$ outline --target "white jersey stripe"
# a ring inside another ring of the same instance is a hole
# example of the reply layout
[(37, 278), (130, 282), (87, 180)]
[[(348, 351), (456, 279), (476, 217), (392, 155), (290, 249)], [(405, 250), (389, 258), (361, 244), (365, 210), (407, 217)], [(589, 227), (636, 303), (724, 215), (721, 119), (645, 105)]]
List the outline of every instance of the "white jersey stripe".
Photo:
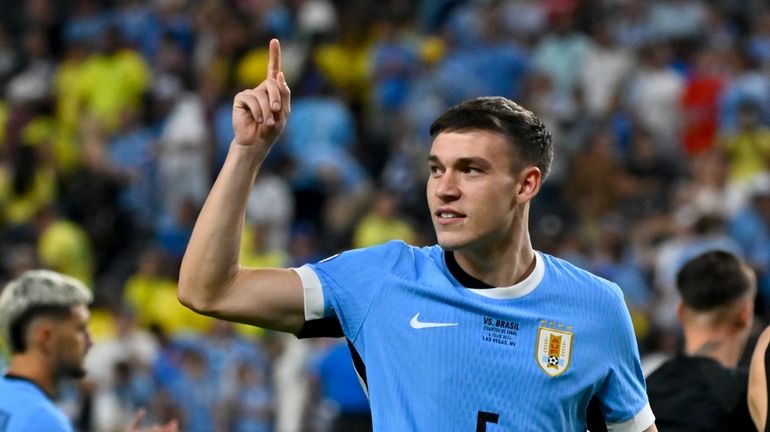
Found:
[(608, 432), (640, 432), (645, 430), (651, 426), (655, 420), (654, 415), (648, 402), (645, 407), (632, 418), (622, 423), (607, 423), (607, 428)]
[(307, 265), (297, 268), (291, 268), (300, 278), (303, 286), (304, 296), (304, 312), (306, 321), (324, 318), (324, 300), (321, 282), (314, 270)]

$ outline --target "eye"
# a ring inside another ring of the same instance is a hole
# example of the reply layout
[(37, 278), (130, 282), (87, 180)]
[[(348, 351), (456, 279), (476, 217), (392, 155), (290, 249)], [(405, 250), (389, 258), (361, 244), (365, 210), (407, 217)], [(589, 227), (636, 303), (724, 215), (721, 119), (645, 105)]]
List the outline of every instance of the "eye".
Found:
[(479, 174), (483, 172), (481, 169), (473, 166), (467, 166), (462, 169), (463, 174), (464, 173), (469, 174)]
[(436, 176), (440, 174), (441, 172), (441, 168), (437, 165), (429, 165), (428, 169), (431, 176)]

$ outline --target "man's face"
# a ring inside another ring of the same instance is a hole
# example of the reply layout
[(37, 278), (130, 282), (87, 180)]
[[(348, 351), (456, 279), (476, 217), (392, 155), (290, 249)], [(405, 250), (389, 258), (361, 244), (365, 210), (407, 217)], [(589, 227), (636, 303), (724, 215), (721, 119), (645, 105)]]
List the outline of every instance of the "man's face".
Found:
[(71, 307), (71, 313), (69, 317), (61, 321), (54, 332), (52, 340), (53, 366), (57, 377), (65, 377), (81, 378), (85, 375), (84, 362), (85, 356), (92, 344), (88, 327), (89, 311), (86, 305), (80, 304)]
[(446, 250), (457, 250), (472, 248), (493, 248), (502, 241), (510, 241), (513, 231), (520, 228), (515, 224), (516, 192), (518, 182), (513, 169), (511, 146), (501, 134), (487, 131), (441, 132), (434, 140), (428, 162), (430, 174), (427, 184), (427, 198), (438, 242)]

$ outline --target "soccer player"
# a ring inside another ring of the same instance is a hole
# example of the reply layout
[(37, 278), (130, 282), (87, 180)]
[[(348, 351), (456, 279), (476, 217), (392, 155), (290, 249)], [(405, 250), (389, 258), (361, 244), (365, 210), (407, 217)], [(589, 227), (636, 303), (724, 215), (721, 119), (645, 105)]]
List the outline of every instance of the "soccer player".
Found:
[[(90, 291), (76, 279), (46, 270), (33, 270), (25, 273), (8, 283), (0, 295), (0, 327), (7, 338), (11, 352), (10, 364), (4, 375), (0, 376), (0, 431), (29, 432), (69, 432), (73, 430), (68, 418), (58, 409), (53, 401), (60, 381), (65, 378), (81, 378), (85, 375), (84, 358), (92, 342), (87, 327), (89, 315), (88, 305), (92, 297)], [(164, 425), (151, 427), (148, 431), (161, 432), (172, 432), (178, 429), (175, 420)], [(138, 431), (144, 412), (139, 410), (126, 431)]]
[(682, 299), (677, 311), (684, 335), (684, 352), (663, 364), (647, 378), (649, 400), (656, 415), (656, 424), (664, 431), (754, 431), (747, 404), (748, 369), (737, 367), (752, 328), (756, 285), (754, 272), (739, 258), (731, 253), (717, 250), (704, 253), (686, 262), (677, 275), (677, 287)]
[(439, 245), (419, 249), (398, 241), (351, 251), (295, 269), (252, 269), (239, 266), (238, 255), (245, 203), (257, 171), (290, 115), (290, 91), (281, 69), (279, 42), (270, 41), (268, 76), (258, 87), (236, 94), (233, 109), (235, 136), (224, 165), (201, 212), (183, 261), (178, 294), (182, 303), (203, 314), (293, 333), (301, 337), (333, 334), (325, 324), (337, 324), (349, 341), (355, 364), (370, 398), (374, 431), (464, 431), (511, 430), (584, 431), (587, 405), (595, 397), (612, 431), (655, 431), (654, 417), (649, 406), (630, 318), (618, 286), (532, 248), (528, 228), (529, 207), (549, 169), (553, 152), (550, 136), (540, 119), (513, 102), (497, 96), (474, 99), (448, 110), (431, 127), (433, 142), (428, 161), (427, 198)]

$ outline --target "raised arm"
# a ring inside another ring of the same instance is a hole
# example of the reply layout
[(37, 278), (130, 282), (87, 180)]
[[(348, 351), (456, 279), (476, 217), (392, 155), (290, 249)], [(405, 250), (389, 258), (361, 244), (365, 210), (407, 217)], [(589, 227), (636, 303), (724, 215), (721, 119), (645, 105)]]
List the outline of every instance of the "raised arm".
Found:
[(749, 411), (753, 421), (758, 430), (762, 431), (766, 430), (768, 403), (767, 372), (765, 368), (765, 362), (766, 352), (770, 343), (770, 327), (767, 327), (762, 333), (758, 339), (751, 359), (749, 375), (748, 402)]
[(252, 324), (271, 329), (297, 333), (304, 322), (303, 291), (299, 277), (290, 269), (248, 269), (240, 267), (239, 252), (246, 203), (255, 177), (275, 140), (283, 130), (290, 113), (290, 91), (281, 69), (281, 55), (279, 41), (274, 39), (270, 41), (267, 78), (256, 88), (239, 92), (234, 99), (232, 118), (235, 135), (225, 162), (197, 220), (181, 266), (178, 293), (179, 300), (186, 306), (202, 314), (228, 320)]

